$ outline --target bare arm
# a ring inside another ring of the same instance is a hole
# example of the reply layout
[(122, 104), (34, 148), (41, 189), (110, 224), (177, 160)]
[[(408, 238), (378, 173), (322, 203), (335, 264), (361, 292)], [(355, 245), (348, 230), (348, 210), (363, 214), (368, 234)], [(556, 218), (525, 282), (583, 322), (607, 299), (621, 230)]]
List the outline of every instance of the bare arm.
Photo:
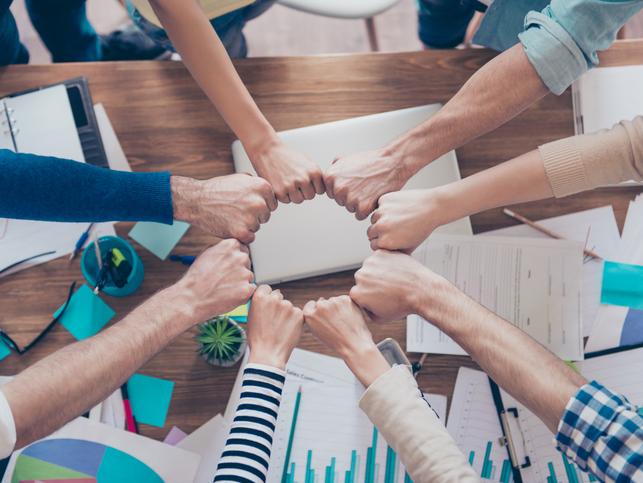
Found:
[(522, 331), (494, 314), (475, 302), (443, 278), (435, 274), (409, 256), (401, 253), (378, 250), (364, 262), (363, 266), (355, 275), (356, 284), (350, 293), (352, 299), (379, 319), (385, 321), (398, 319), (411, 313), (419, 314), (455, 340), (499, 385), (531, 410), (555, 433), (560, 419), (569, 400), (586, 381), (562, 361)]
[(150, 2), (189, 71), (229, 126), (242, 142), (257, 173), (270, 182), (279, 201), (299, 203), (324, 192), (321, 170), (308, 158), (284, 145), (277, 136), (273, 128), (259, 109), (236, 71), (222, 43), (196, 0), (152, 0)]
[(16, 427), (17, 447), (21, 447), (37, 439), (44, 437), (104, 399), (123, 383), (133, 372), (188, 328), (217, 314), (224, 313), (247, 300), (254, 290), (247, 251), (235, 240), (227, 240), (204, 252), (180, 281), (155, 295), (118, 323), (90, 339), (75, 343), (50, 355), (22, 372), (2, 389), (11, 409)]
[(520, 44), (497, 56), (478, 70), (456, 94), (439, 112), (427, 121), (380, 150), (355, 154), (337, 159), (324, 176), (328, 194), (362, 219), (376, 208), (378, 200), (383, 194), (399, 190), (413, 174), (443, 154), (468, 142), (496, 128), (514, 117), (549, 92), (530, 63)]

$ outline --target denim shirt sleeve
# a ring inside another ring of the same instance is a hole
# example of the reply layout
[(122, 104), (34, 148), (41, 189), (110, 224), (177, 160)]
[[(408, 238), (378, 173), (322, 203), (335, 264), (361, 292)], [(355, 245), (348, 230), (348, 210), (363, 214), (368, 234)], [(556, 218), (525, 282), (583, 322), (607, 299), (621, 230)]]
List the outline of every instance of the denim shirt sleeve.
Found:
[(628, 19), (643, 8), (643, 0), (554, 0), (540, 12), (530, 11), (525, 18), (524, 31), (519, 34), (519, 39), (530, 61), (549, 90), (553, 93), (559, 95), (576, 79), (589, 69), (598, 65), (597, 51), (607, 49), (614, 40), (619, 29)]

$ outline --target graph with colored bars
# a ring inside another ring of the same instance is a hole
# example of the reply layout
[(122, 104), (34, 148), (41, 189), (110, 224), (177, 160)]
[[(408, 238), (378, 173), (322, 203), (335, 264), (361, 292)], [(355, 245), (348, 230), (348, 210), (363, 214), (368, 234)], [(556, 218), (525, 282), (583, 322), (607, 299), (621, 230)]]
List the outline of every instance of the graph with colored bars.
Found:
[(288, 470), (285, 475), (285, 483), (292, 483), (298, 482), (307, 483), (316, 483), (320, 482), (327, 483), (374, 483), (378, 482), (389, 483), (412, 483), (410, 476), (403, 469), (395, 452), (390, 447), (386, 446), (385, 461), (379, 461), (378, 456), (378, 447), (383, 441), (375, 427), (372, 429), (372, 442), (365, 452), (355, 449), (350, 452), (350, 466), (346, 469), (338, 469), (337, 457), (331, 457), (329, 462), (324, 468), (321, 474), (317, 472), (314, 466), (313, 450), (308, 449), (306, 453), (305, 469), (303, 473), (303, 480), (294, 479), (298, 469), (298, 462), (290, 462)]
[(508, 483), (513, 481), (511, 466), (506, 447), (501, 445), (502, 432), (487, 376), (484, 372), (463, 367), (459, 370), (454, 391), (447, 425), (447, 429), (476, 472), (484, 479), (501, 483)]
[(268, 481), (279, 481), (291, 483), (407, 483), (411, 481), (398, 457), (357, 405), (363, 389), (359, 385), (309, 384), (303, 387), (302, 394), (292, 446), (292, 452), (286, 465), (285, 458), (294, 408), (296, 391), (285, 387), (274, 439)]

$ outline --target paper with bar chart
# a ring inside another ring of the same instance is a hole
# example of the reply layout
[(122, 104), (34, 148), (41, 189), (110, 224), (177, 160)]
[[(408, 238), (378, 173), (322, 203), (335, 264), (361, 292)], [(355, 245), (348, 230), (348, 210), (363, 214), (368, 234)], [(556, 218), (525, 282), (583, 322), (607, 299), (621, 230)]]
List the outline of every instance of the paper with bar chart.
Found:
[(273, 445), (268, 481), (282, 481), (291, 426), (298, 391), (301, 386), (301, 396), (292, 448), (285, 474), (285, 481), (292, 483), (358, 483), (404, 483), (410, 481), (399, 459), (358, 406), (363, 389), (342, 361), (335, 358), (296, 349), (287, 367), (288, 376), (283, 394)]
[[(472, 298), (524, 331), (564, 360), (583, 360), (583, 349), (581, 310), (581, 298), (583, 259), (583, 245), (575, 241), (529, 238), (447, 235), (435, 234), (413, 253), (413, 257), (432, 270), (444, 277)], [(447, 354), (465, 354), (464, 350), (452, 339), (418, 315), (410, 315), (407, 319), (407, 351)]]
[(509, 483), (512, 479), (511, 465), (506, 448), (499, 444), (499, 440), (502, 436), (502, 431), (491, 391), (488, 377), (484, 372), (461, 367), (458, 374), (451, 404), (448, 420), (447, 429), (476, 472), (484, 479), (504, 483)]
[[(525, 483), (534, 483), (538, 482), (557, 483), (565, 482), (576, 483), (598, 481), (594, 476), (580, 470), (576, 465), (555, 449), (554, 436), (540, 420), (532, 413), (506, 393), (502, 392), (502, 396), (505, 407), (513, 406), (518, 408), (518, 415), (521, 429), (523, 434), (527, 453), (531, 461), (531, 466), (520, 471)], [(589, 380), (597, 380), (613, 391), (624, 395), (635, 405), (643, 405), (643, 386), (640, 381), (643, 373), (643, 348), (587, 359), (576, 364), (579, 371)]]

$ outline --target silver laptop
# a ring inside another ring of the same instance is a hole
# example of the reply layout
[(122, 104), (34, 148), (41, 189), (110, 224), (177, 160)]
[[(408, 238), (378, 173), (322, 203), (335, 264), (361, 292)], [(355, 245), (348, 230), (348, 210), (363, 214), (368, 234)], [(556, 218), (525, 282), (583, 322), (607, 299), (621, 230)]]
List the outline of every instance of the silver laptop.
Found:
[[(353, 215), (324, 194), (299, 205), (281, 203), (268, 222), (262, 226), (250, 248), (254, 271), (257, 283), (277, 283), (357, 268), (372, 253), (366, 233), (370, 220), (357, 221)], [(326, 170), (337, 155), (348, 154), (382, 147), (403, 133), (425, 121), (442, 106), (433, 104), (305, 127), (281, 132), (279, 136), (286, 144), (306, 154), (320, 165), (322, 170)], [(431, 188), (461, 179), (455, 152), (451, 151), (417, 173), (406, 185), (404, 189)], [(236, 140), (231, 146), (236, 172), (255, 172), (240, 142)], [(440, 228), (441, 233), (472, 234), (470, 220), (466, 218)]]

